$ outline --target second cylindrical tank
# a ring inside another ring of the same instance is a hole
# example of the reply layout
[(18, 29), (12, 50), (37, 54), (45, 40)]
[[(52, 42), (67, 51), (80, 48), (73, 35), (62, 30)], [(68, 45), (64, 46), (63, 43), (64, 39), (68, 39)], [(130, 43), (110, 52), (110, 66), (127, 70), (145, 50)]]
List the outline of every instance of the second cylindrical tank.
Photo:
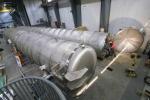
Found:
[(21, 30), (24, 30), (38, 33), (48, 35), (46, 36), (54, 37), (54, 38), (66, 40), (80, 43), (89, 45), (94, 48), (96, 52), (98, 57), (101, 57), (102, 53), (103, 50), (105, 45), (106, 39), (108, 35), (108, 34), (103, 32), (99, 32), (83, 31), (72, 30), (62, 29), (51, 28), (35, 27), (22, 27)]

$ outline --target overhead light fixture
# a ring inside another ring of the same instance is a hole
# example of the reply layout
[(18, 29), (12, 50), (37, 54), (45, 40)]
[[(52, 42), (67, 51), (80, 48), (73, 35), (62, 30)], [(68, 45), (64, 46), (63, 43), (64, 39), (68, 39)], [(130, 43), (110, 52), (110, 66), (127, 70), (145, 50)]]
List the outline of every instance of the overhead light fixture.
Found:
[(54, 0), (47, 0), (47, 2), (52, 2)]
[(4, 2), (3, 7), (6, 7), (6, 4)]
[(1, 7), (0, 5), (0, 12), (3, 12), (1, 13), (6, 12), (11, 12), (12, 10), (11, 6), (10, 8), (5, 2)]

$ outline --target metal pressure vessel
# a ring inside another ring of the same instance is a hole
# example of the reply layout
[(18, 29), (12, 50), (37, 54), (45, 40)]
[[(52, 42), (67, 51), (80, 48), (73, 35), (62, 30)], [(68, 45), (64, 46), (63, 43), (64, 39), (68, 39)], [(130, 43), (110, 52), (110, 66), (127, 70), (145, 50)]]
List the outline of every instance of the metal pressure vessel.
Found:
[(15, 43), (17, 48), (34, 60), (37, 64), (42, 65), (46, 65), (50, 67), (51, 71), (52, 74), (60, 80), (61, 80), (62, 84), (65, 84), (69, 89), (73, 90), (78, 88), (85, 84), (91, 77), (94, 74), (95, 70), (95, 65), (97, 60), (95, 51), (91, 47), (77, 43), (68, 41), (60, 40), (51, 37), (47, 37), (46, 35), (41, 34), (37, 34), (33, 32), (29, 32), (24, 30), (20, 30), (13, 28), (15, 29), (9, 29), (5, 31), (5, 34), (7, 38), (11, 39), (13, 43)]
[(114, 42), (116, 46), (116, 50), (119, 51), (123, 50), (123, 48), (125, 48), (127, 46), (126, 50), (124, 52), (132, 53), (133, 52), (137, 51), (141, 46), (144, 40), (144, 38), (142, 34), (141, 32), (140, 34), (140, 31), (136, 29), (132, 28), (126, 28), (122, 30), (117, 33), (115, 38), (115, 42)]
[(62, 39), (64, 40), (76, 42), (88, 45), (94, 48), (96, 52), (98, 57), (101, 57), (102, 52), (105, 45), (105, 41), (108, 35), (107, 33), (101, 32), (95, 32), (85, 31), (69, 30), (57, 28), (52, 28), (36, 27), (30, 27), (32, 28), (26, 27), (21, 27), (21, 30), (24, 30), (38, 33), (47, 35), (48, 36), (53, 37), (58, 39)]

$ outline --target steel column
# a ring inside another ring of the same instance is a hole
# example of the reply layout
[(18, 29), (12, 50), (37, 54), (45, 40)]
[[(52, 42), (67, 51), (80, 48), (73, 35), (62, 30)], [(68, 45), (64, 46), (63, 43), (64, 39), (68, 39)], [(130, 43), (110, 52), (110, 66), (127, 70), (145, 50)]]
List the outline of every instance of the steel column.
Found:
[[(26, 10), (23, 0), (15, 0), (17, 1), (16, 4), (17, 2), (17, 7), (16, 7), (18, 12), (20, 12), (20, 17), (24, 19), (26, 21), (24, 21), (26, 26), (31, 26), (31, 24)], [(22, 14), (22, 15), (21, 16), (21, 14)]]
[(47, 16), (48, 22), (48, 26), (51, 26), (51, 20), (49, 12), (49, 8), (46, 2), (46, 4), (45, 3), (45, 2), (46, 1), (42, 0), (42, 4), (44, 4), (46, 5), (43, 6), (45, 12)]
[(60, 15), (58, 2), (57, 1), (54, 5), (54, 11), (57, 19), (58, 25), (59, 28), (61, 24), (61, 22)]
[(100, 24), (100, 28), (104, 28), (104, 31), (107, 32), (108, 32), (109, 20), (110, 14), (111, 0), (101, 0), (101, 11)]
[(75, 27), (77, 27), (81, 26), (81, 0), (70, 0), (72, 12), (73, 17), (74, 21)]
[(51, 19), (49, 13), (49, 7), (46, 5), (44, 8), (45, 11), (47, 16), (48, 22), (48, 26), (51, 26)]

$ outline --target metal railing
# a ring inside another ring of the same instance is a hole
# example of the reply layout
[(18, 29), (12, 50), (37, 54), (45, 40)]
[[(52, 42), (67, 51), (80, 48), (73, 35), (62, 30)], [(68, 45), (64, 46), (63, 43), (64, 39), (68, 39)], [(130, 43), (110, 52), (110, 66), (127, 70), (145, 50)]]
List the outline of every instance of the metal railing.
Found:
[(42, 78), (36, 77), (26, 77), (28, 78), (23, 78), (15, 81), (5, 86), (0, 89), (0, 100), (66, 100), (66, 99), (61, 91), (56, 85), (49, 81)]

